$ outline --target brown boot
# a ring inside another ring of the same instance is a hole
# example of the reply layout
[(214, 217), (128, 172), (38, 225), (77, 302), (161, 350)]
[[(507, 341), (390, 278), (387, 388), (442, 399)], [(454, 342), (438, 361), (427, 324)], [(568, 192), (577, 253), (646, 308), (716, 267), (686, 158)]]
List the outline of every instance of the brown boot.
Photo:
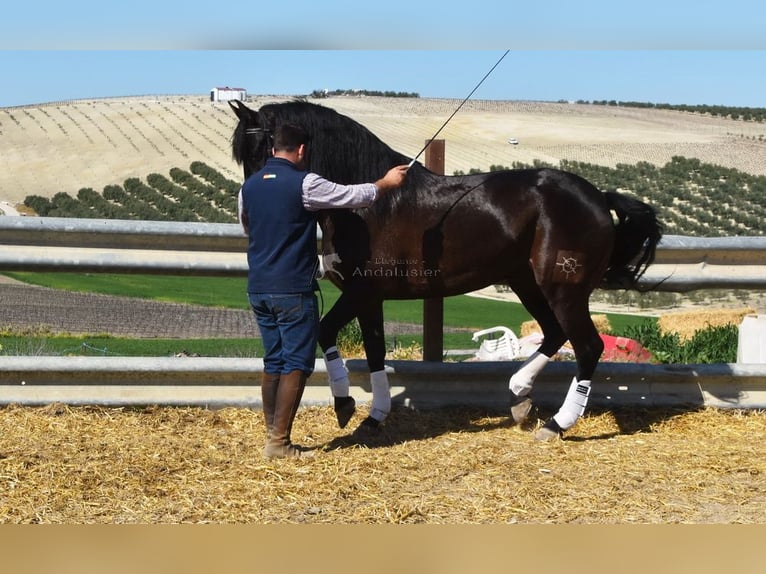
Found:
[(267, 434), (267, 439), (271, 436), (273, 429), (274, 414), (275, 412), (278, 386), (280, 378), (280, 374), (273, 374), (262, 372), (261, 389), (263, 410)]
[(306, 374), (298, 369), (289, 373), (281, 375), (278, 386), (271, 436), (267, 440), (264, 452), (265, 458), (307, 458), (312, 457), (314, 453), (310, 451), (306, 451), (291, 443), (290, 438), (293, 422), (301, 401), (307, 378)]

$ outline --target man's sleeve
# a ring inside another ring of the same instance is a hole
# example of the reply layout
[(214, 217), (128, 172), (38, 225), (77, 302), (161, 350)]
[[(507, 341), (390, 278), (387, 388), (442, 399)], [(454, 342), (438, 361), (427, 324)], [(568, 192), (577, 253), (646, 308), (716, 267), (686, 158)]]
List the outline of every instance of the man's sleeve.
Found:
[(334, 208), (354, 208), (367, 207), (376, 199), (378, 191), (374, 183), (368, 183), (353, 185), (343, 185), (332, 182), (314, 173), (308, 173), (303, 181), (303, 203), (305, 208), (311, 211)]

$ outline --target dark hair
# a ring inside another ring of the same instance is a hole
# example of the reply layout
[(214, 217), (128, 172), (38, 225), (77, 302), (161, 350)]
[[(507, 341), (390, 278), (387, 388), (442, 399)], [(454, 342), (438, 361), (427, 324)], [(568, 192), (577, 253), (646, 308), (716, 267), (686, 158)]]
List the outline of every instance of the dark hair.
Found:
[(273, 137), (273, 146), (275, 151), (286, 151), (291, 152), (298, 148), (301, 144), (308, 145), (311, 138), (304, 129), (294, 124), (287, 123), (276, 126)]

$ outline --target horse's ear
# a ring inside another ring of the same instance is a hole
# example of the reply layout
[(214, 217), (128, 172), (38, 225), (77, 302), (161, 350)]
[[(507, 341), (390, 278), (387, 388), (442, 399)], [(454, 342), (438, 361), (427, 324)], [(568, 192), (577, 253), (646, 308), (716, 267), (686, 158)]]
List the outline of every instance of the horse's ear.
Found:
[(228, 100), (229, 105), (240, 120), (242, 120), (249, 114), (258, 114), (252, 110), (239, 100)]
[(240, 107), (241, 103), (239, 100), (228, 100), (228, 104), (237, 116), (238, 117), (240, 117), (240, 110), (239, 105)]

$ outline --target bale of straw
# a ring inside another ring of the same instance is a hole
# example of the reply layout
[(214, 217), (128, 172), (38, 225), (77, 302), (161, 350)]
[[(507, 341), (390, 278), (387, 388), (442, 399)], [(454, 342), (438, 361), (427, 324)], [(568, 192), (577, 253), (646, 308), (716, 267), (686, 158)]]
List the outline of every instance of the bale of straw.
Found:
[(696, 332), (711, 327), (718, 327), (728, 325), (739, 325), (745, 316), (757, 313), (753, 307), (732, 309), (714, 309), (683, 311), (664, 314), (658, 320), (658, 329), (665, 334), (677, 333), (681, 340), (687, 340), (692, 338)]
[[(611, 326), (607, 315), (603, 314), (594, 314), (590, 316), (595, 326), (599, 333), (607, 333), (611, 332)], [(533, 333), (541, 333), (542, 331), (537, 321), (532, 320), (521, 323), (521, 337), (525, 337)]]

